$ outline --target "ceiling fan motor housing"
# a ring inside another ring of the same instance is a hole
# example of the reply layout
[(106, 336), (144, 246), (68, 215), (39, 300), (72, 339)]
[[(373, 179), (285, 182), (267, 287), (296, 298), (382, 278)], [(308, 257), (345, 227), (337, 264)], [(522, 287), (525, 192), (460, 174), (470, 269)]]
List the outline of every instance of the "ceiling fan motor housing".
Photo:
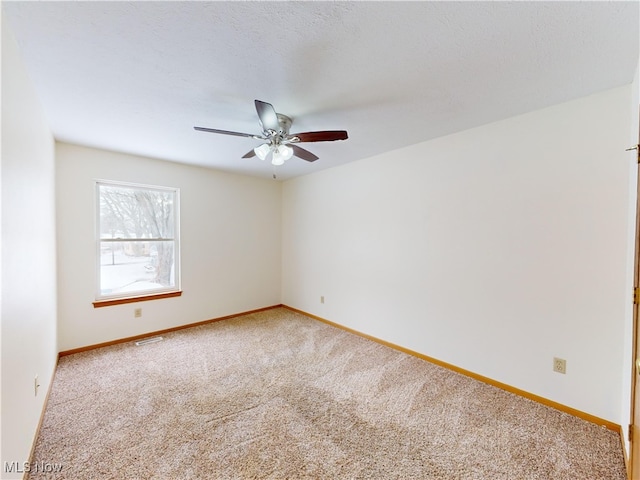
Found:
[(285, 137), (289, 135), (289, 131), (292, 123), (292, 119), (289, 117), (285, 115), (278, 113), (276, 113), (278, 121), (280, 127), (278, 132), (281, 136)]

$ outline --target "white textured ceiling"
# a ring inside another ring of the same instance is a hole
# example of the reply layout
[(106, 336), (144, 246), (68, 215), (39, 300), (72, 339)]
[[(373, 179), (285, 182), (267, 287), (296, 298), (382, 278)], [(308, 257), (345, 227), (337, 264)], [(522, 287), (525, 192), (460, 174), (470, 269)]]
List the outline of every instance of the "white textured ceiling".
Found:
[(1, 7), (15, 37), (55, 136), (58, 140), (270, 178), (273, 167), (255, 158), (239, 158), (260, 142), (255, 140), (193, 131), (193, 125), (259, 134), (253, 99), (263, 100), (294, 119), (291, 132), (344, 129), (350, 133), (348, 141), (300, 144), (321, 158), (313, 164), (294, 157), (276, 171), (280, 179), (302, 175), (632, 82), (637, 63), (639, 36), (639, 2), (63, 2), (4, 2)]

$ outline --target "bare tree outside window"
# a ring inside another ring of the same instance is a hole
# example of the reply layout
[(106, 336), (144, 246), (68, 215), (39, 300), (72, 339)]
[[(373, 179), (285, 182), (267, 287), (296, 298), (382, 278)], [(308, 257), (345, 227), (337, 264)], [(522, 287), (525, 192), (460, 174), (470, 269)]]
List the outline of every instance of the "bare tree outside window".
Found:
[(130, 185), (114, 184), (99, 182), (97, 186), (98, 194), (99, 224), (99, 263), (100, 273), (98, 297), (104, 298), (135, 295), (177, 290), (178, 224), (178, 193), (176, 189)]

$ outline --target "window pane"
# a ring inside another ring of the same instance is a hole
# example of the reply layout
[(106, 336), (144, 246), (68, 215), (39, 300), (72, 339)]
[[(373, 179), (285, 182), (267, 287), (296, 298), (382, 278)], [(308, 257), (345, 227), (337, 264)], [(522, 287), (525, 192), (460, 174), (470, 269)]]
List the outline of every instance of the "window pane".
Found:
[(97, 189), (98, 269), (98, 282), (96, 298), (100, 300), (135, 297), (152, 294), (178, 291), (180, 279), (179, 270), (179, 246), (178, 231), (179, 189), (129, 184), (96, 182)]
[(176, 194), (172, 191), (158, 190), (120, 186), (99, 185), (100, 217), (100, 238), (166, 238), (173, 239), (175, 234), (174, 198)]
[(174, 241), (136, 242), (101, 242), (100, 265), (100, 295), (113, 295), (157, 290), (175, 287), (174, 257), (175, 256)]

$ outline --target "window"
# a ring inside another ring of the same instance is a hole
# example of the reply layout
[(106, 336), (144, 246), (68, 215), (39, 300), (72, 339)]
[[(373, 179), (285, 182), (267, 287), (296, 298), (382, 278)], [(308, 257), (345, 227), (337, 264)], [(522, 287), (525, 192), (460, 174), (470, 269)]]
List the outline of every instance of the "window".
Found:
[(96, 185), (97, 204), (97, 280), (96, 307), (170, 296), (180, 295), (179, 252), (179, 189), (98, 181)]

